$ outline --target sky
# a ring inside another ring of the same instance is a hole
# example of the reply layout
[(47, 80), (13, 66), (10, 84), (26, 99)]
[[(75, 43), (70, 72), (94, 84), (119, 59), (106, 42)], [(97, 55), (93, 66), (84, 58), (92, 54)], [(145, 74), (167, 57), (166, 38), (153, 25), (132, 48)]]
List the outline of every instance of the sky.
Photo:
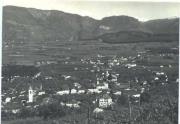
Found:
[(119, 1), (115, 0), (116, 1), (98, 0), (100, 1), (94, 0), (4, 0), (3, 3), (4, 7), (6, 5), (12, 5), (17, 6), (34, 8), (46, 10), (58, 10), (70, 13), (73, 13), (78, 14), (84, 16), (88, 16), (92, 17), (96, 19), (101, 19), (104, 17), (116, 15), (126, 15), (131, 16), (137, 18), (142, 21), (145, 21), (154, 19), (165, 18), (180, 17), (180, 2), (176, 2), (176, 0), (174, 0), (170, 3), (165, 0), (166, 2), (159, 2), (163, 0), (161, 0), (154, 2), (133, 2), (133, 0), (131, 0), (132, 2)]

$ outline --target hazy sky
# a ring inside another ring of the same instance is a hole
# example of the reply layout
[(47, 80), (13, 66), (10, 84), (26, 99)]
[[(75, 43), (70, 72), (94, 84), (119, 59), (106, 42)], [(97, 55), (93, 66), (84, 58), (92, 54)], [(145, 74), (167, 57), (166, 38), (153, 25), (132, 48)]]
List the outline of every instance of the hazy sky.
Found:
[(30, 7), (34, 8), (51, 10), (51, 9), (64, 11), (65, 12), (74, 13), (85, 16), (89, 16), (98, 19), (100, 19), (107, 16), (118, 15), (126, 15), (135, 17), (142, 21), (147, 20), (160, 18), (179, 17), (180, 15), (180, 3), (156, 2), (131, 2), (107, 1), (96, 1), (98, 0), (91, 1), (83, 0), (79, 1), (75, 0), (68, 0), (64, 1), (60, 0), (4, 0), (4, 5), (13, 5), (17, 6)]

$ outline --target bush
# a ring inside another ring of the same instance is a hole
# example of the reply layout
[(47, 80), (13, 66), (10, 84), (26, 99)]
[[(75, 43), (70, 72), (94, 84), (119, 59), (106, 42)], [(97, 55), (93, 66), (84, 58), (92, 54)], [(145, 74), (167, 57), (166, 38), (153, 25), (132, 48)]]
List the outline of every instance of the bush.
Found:
[(128, 105), (128, 97), (126, 95), (122, 94), (122, 95), (118, 97), (117, 102), (119, 105), (124, 105), (122, 106)]
[(65, 115), (65, 111), (64, 108), (56, 103), (50, 103), (52, 104), (47, 104), (41, 105), (38, 109), (39, 116), (44, 118), (45, 119), (59, 117), (61, 117)]
[(146, 92), (145, 92), (141, 94), (140, 99), (140, 103), (147, 102), (148, 103), (150, 99), (150, 94)]
[(22, 108), (19, 113), (20, 114), (18, 114), (20, 118), (25, 118), (32, 117), (36, 115), (36, 111), (32, 108)]

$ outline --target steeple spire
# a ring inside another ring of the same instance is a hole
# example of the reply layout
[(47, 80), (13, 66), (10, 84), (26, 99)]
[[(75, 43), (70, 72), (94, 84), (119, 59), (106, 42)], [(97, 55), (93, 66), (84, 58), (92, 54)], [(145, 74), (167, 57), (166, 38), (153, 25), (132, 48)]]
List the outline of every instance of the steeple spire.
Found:
[(29, 87), (28, 96), (28, 102), (31, 103), (33, 102), (33, 95), (34, 95), (33, 91), (32, 86)]

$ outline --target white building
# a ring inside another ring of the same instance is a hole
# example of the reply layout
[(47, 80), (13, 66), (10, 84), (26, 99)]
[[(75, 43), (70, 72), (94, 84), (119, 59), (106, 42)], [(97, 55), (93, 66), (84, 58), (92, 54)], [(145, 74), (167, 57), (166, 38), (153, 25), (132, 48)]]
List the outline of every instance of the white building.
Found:
[(100, 89), (88, 89), (88, 93), (91, 93), (89, 94), (94, 93), (99, 93), (103, 92), (98, 90)]
[(19, 111), (20, 113), (20, 109), (13, 109), (12, 112), (14, 114), (18, 113)]
[(100, 113), (104, 111), (103, 109), (99, 108), (95, 108), (93, 112), (94, 113)]
[(96, 84), (99, 85), (100, 82), (98, 81), (101, 79), (97, 78), (97, 80)]
[(105, 76), (106, 74), (106, 78), (107, 77), (110, 75), (107, 69)]
[(78, 94), (84, 94), (85, 92), (85, 90), (78, 90)]
[(11, 98), (9, 97), (8, 96), (5, 100), (5, 103), (7, 103), (11, 102)]
[(45, 93), (45, 91), (42, 91), (38, 93), (39, 96), (42, 95), (46, 94)]
[(105, 90), (109, 89), (109, 87), (108, 83), (102, 83), (104, 84), (99, 84), (96, 88), (96, 89), (101, 90)]
[(33, 102), (34, 92), (31, 86), (29, 87), (28, 96), (28, 102), (31, 103)]
[(66, 106), (72, 108), (80, 108), (79, 104), (75, 103), (66, 103)]
[(140, 97), (140, 94), (136, 94), (134, 95), (132, 96), (134, 97)]
[(69, 90), (61, 90), (63, 91), (59, 91), (55, 94), (62, 95), (69, 94), (70, 93)]
[(75, 89), (71, 89), (71, 94), (77, 94), (78, 91)]
[(176, 81), (177, 84), (179, 82), (179, 78), (177, 78)]
[(118, 91), (112, 94), (116, 95), (122, 95), (122, 92), (120, 91)]
[(63, 102), (59, 103), (63, 106), (66, 106), (72, 108), (80, 108), (80, 105), (79, 105), (81, 102), (73, 100), (70, 102), (66, 102), (68, 103)]
[(137, 66), (137, 65), (133, 63), (134, 64), (126, 64), (125, 67), (132, 68)]
[(106, 108), (111, 106), (113, 102), (111, 97), (107, 94), (105, 94), (100, 98), (99, 99), (99, 107), (102, 108)]

